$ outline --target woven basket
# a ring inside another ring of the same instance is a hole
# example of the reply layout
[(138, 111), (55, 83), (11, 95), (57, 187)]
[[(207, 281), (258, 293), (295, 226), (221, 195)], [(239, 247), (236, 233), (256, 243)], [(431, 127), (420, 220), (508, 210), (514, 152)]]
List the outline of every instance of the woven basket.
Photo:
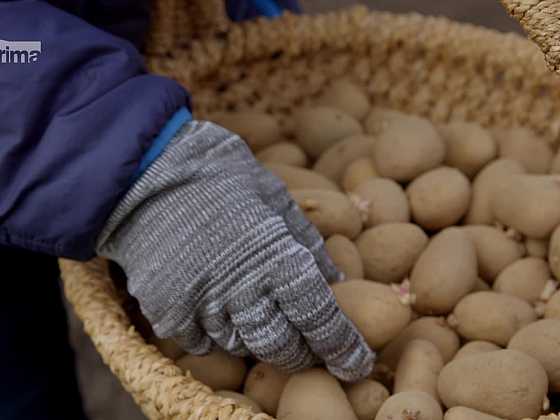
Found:
[[(518, 124), (532, 128), (553, 144), (557, 145), (560, 129), (560, 79), (547, 70), (542, 54), (536, 46), (518, 36), (451, 22), (442, 18), (369, 12), (364, 7), (315, 17), (287, 15), (273, 21), (263, 19), (241, 24), (227, 22), (222, 0), (159, 0), (155, 6), (148, 61), (152, 71), (178, 79), (193, 93), (195, 115), (200, 119), (222, 110), (259, 109), (279, 116), (285, 136), (291, 136), (290, 111), (315, 97), (330, 79), (343, 75), (353, 77), (368, 93), (373, 103), (425, 116), (437, 122), (459, 119), (476, 121), (485, 126), (507, 126)], [(213, 394), (209, 388), (187, 375), (140, 336), (126, 315), (121, 298), (110, 280), (106, 262), (97, 258), (87, 263), (60, 260), (66, 294), (103, 359), (150, 419), (271, 419), (265, 415), (254, 415)], [(560, 0), (507, 0), (503, 4), (517, 18), (544, 52), (549, 68), (556, 71), (560, 68)]]

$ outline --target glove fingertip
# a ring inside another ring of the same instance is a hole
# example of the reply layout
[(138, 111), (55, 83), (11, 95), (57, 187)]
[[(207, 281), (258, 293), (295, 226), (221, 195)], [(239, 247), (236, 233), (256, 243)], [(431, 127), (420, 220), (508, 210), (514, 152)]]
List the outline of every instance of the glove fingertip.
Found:
[(344, 363), (336, 366), (327, 364), (327, 370), (335, 376), (345, 382), (355, 382), (369, 376), (373, 370), (376, 358), (376, 354), (365, 345), (362, 345), (349, 355)]

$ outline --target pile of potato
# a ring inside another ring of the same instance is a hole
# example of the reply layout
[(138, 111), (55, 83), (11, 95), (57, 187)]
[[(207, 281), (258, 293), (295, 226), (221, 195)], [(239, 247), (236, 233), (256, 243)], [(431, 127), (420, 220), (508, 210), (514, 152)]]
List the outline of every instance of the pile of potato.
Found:
[(314, 103), (294, 113), (293, 130), (287, 135), (273, 116), (248, 111), (216, 115), (214, 120), (244, 137), (263, 165), (283, 180), (297, 203), (325, 238), (327, 251), (348, 280), (331, 286), (339, 304), (379, 356), (372, 377), (353, 384), (341, 383), (321, 367), (290, 375), (264, 363), (241, 359), (216, 351), (205, 357), (184, 355), (169, 341), (153, 339), (162, 352), (217, 392), (256, 412), (264, 412), (283, 420), (483, 420), (536, 418), (551, 411), (549, 400), (560, 391), (560, 292), (556, 291), (560, 274), (560, 174), (560, 155), (555, 156), (552, 147), (526, 128), (486, 129), (474, 123), (458, 121), (436, 126), (426, 119), (370, 105), (367, 96), (349, 80), (334, 81)]

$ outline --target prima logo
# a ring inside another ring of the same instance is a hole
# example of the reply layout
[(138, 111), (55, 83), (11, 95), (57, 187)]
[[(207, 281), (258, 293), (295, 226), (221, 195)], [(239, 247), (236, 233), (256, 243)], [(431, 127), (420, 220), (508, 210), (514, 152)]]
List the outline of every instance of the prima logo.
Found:
[(8, 41), (0, 39), (0, 64), (25, 64), (38, 62), (42, 50), (41, 41)]

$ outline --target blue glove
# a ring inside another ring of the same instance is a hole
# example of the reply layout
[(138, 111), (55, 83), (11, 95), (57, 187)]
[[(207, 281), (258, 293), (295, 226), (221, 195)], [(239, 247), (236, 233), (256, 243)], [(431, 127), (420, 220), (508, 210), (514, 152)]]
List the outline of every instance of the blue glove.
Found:
[(259, 16), (276, 17), (281, 15), (284, 9), (296, 13), (300, 13), (301, 9), (298, 0), (227, 0), (226, 2), (228, 15), (234, 21), (241, 21), (255, 18)]

